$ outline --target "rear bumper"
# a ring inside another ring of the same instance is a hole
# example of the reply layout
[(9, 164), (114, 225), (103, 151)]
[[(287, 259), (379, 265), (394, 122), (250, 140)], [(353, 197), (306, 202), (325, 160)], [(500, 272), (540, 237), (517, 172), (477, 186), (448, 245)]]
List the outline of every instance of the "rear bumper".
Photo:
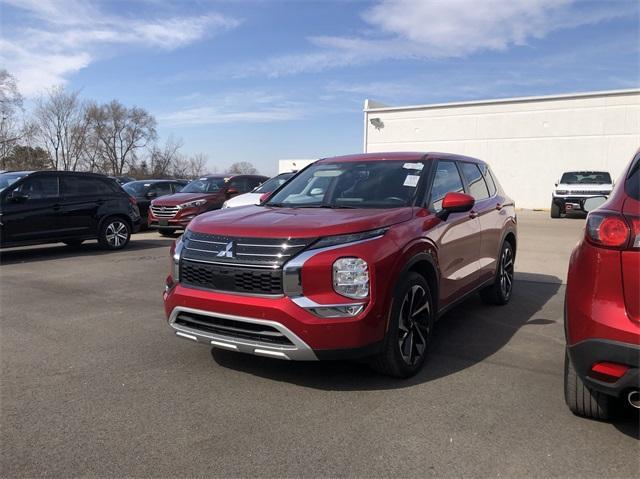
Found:
[[(579, 377), (591, 388), (612, 396), (621, 397), (626, 391), (640, 389), (640, 346), (603, 339), (588, 339), (568, 347), (569, 354)], [(610, 362), (625, 365), (629, 367), (626, 373), (619, 379), (612, 383), (599, 380), (590, 376), (592, 366), (600, 362)]]

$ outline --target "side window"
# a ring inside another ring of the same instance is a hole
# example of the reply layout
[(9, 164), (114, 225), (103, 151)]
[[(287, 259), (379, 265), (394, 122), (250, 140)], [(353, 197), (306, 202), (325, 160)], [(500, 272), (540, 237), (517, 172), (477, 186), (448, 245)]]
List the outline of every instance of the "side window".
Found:
[(59, 196), (59, 188), (58, 177), (54, 176), (45, 176), (41, 177), (27, 178), (23, 183), (16, 187), (14, 191), (26, 196), (31, 200), (36, 199), (40, 199), (55, 198)]
[(469, 194), (477, 200), (485, 199), (489, 197), (489, 193), (485, 182), (477, 165), (473, 163), (461, 162), (460, 163), (462, 171), (468, 183), (469, 189)]
[(496, 194), (497, 189), (494, 181), (490, 171), (486, 164), (480, 164), (478, 165), (485, 180), (487, 186), (489, 190), (489, 195), (492, 196)]
[(432, 207), (436, 212), (442, 210), (442, 201), (447, 192), (464, 192), (463, 183), (455, 163), (451, 161), (439, 161), (438, 163), (431, 190), (430, 203)]
[(61, 176), (61, 189), (63, 197), (90, 196), (95, 196), (108, 195), (115, 192), (112, 186), (106, 182), (96, 178), (77, 176)]
[(233, 188), (237, 190), (240, 194), (250, 191), (248, 188), (247, 183), (247, 179), (243, 178), (239, 178), (235, 179), (232, 179), (229, 184), (229, 188)]

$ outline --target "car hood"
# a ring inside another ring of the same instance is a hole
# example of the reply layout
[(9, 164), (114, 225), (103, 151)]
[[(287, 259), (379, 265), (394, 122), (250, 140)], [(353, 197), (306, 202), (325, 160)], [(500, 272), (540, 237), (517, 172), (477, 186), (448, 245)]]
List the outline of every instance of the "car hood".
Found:
[(412, 207), (385, 209), (337, 209), (315, 208), (277, 208), (251, 205), (214, 211), (200, 215), (189, 224), (189, 231), (220, 235), (253, 237), (301, 238), (327, 236), (352, 233), (376, 229), (409, 220), (413, 214)]
[(610, 192), (614, 186), (611, 184), (564, 184), (560, 183), (556, 188), (558, 190), (584, 191), (597, 191)]
[(201, 199), (205, 199), (209, 200), (217, 196), (217, 194), (189, 193), (175, 193), (175, 194), (163, 196), (159, 198), (153, 200), (152, 203), (155, 206), (174, 206), (190, 201)]
[(230, 199), (226, 202), (229, 207), (235, 207), (249, 205), (253, 205), (258, 204), (260, 199), (262, 195), (261, 193), (246, 193), (234, 197)]

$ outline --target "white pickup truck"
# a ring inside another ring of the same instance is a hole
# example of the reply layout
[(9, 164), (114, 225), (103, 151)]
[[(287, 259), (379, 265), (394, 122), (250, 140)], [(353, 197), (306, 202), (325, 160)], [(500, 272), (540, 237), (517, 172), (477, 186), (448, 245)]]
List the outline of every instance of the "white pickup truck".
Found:
[(563, 214), (569, 211), (578, 210), (583, 210), (584, 200), (591, 197), (598, 196), (606, 196), (608, 197), (613, 188), (613, 183), (609, 173), (601, 171), (572, 171), (563, 173), (561, 177), (555, 185), (555, 188), (552, 194), (551, 213), (551, 218), (558, 218)]

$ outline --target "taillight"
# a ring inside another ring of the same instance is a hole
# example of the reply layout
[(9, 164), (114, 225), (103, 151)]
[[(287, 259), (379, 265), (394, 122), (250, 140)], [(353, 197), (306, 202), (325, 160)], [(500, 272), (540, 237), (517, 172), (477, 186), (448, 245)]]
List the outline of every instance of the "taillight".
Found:
[(588, 215), (586, 228), (585, 232), (588, 239), (597, 245), (605, 247), (617, 249), (640, 248), (640, 218), (629, 218), (615, 213), (599, 212), (593, 212)]

